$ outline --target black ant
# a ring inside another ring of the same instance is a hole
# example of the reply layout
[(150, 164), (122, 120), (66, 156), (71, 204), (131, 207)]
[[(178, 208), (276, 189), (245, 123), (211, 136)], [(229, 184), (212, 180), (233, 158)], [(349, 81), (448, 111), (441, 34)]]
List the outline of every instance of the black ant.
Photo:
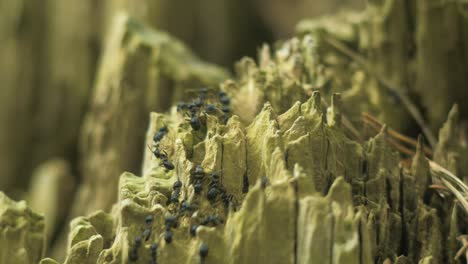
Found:
[(148, 242), (149, 237), (150, 239), (151, 233), (151, 228), (147, 228), (143, 231), (142, 236), (146, 242), (147, 240)]
[(173, 192), (171, 196), (170, 202), (173, 203), (178, 203), (179, 196), (181, 191), (182, 183), (181, 181), (177, 180), (173, 185)]
[(223, 193), (225, 192), (224, 189), (220, 183), (220, 174), (219, 176), (218, 172), (212, 172), (211, 175), (211, 181), (209, 185), (210, 189), (207, 194), (207, 199), (213, 202), (217, 199), (216, 198), (220, 192)]
[(176, 228), (177, 226), (177, 217), (173, 215), (168, 215), (170, 216), (166, 216), (165, 221), (165, 225), (167, 230), (171, 229), (172, 228)]
[(212, 187), (219, 187), (220, 180), (220, 176), (219, 176), (218, 172), (212, 172), (211, 175), (211, 181), (209, 186)]
[(234, 211), (236, 211), (237, 210), (236, 205), (235, 199), (234, 195), (230, 194), (228, 194), (225, 192), (223, 192), (221, 198), (223, 202), (224, 206), (226, 210), (230, 207), (228, 206), (233, 206)]
[(151, 225), (153, 222), (153, 216), (152, 215), (148, 215), (145, 219), (145, 223), (148, 225)]
[(208, 256), (209, 250), (208, 246), (206, 244), (202, 243), (199, 249), (200, 260), (201, 264), (204, 264), (207, 256)]
[(147, 226), (143, 232), (142, 236), (146, 242), (147, 242), (151, 235), (151, 226), (153, 222), (153, 216), (151, 215), (147, 215), (149, 216), (145, 217), (145, 222)]
[(180, 189), (182, 186), (182, 182), (179, 180), (178, 180), (174, 182), (173, 186), (173, 190)]
[(261, 179), (261, 185), (262, 189), (265, 189), (266, 187), (269, 183), (269, 181), (267, 177), (266, 176), (262, 176)]
[(217, 108), (216, 109), (215, 105), (211, 104), (207, 104), (204, 108), (205, 112), (209, 114), (212, 114), (216, 112)]
[(196, 236), (196, 232), (198, 228), (198, 225), (192, 225), (190, 228), (190, 232), (191, 236), (195, 237)]
[(203, 178), (205, 174), (205, 173), (202, 166), (201, 165), (197, 165), (192, 173), (192, 177), (194, 178), (194, 188), (195, 194), (200, 194), (202, 190), (202, 185), (201, 181)]
[(136, 237), (135, 239), (135, 243), (130, 251), (129, 256), (129, 260), (133, 262), (137, 261), (138, 259), (138, 249), (141, 245), (141, 241), (142, 242), (140, 237)]
[(170, 230), (166, 230), (164, 235), (164, 239), (168, 245), (169, 244), (172, 242), (173, 235), (173, 232)]
[(155, 148), (154, 152), (153, 150), (153, 155), (157, 158), (161, 158), (162, 153), (160, 152), (159, 148)]
[(201, 122), (199, 116), (195, 115), (197, 114), (192, 114), (191, 118), (190, 119), (190, 124), (193, 130), (197, 131), (200, 130), (201, 126)]
[(195, 179), (202, 179), (205, 175), (205, 173), (203, 167), (201, 165), (197, 165), (194, 170), (192, 174)]
[(186, 200), (182, 201), (180, 208), (180, 213), (184, 213), (185, 211), (189, 211), (193, 209), (191, 205), (186, 201), (184, 201)]
[(164, 150), (162, 151), (156, 146), (154, 150), (153, 151), (149, 145), (147, 145), (148, 149), (152, 152), (155, 157), (160, 159), (163, 158), (167, 158), (167, 154)]
[(175, 167), (168, 159), (165, 155), (164, 157), (161, 157), (161, 162), (160, 166), (166, 167), (164, 168), (167, 170), (173, 170)]
[(151, 260), (150, 264), (157, 264), (157, 253), (158, 245), (157, 243), (153, 243), (150, 248), (151, 250)]
[(165, 222), (166, 230), (164, 235), (164, 239), (168, 245), (169, 244), (172, 242), (173, 233), (171, 230), (171, 228), (176, 228), (177, 226), (177, 216), (168, 215), (170, 216), (166, 216)]
[(225, 105), (225, 106), (230, 104), (230, 98), (226, 95), (224, 95), (220, 97), (220, 100), (221, 104)]
[(225, 105), (223, 105), (221, 109), (224, 114), (229, 114), (230, 110), (230, 107)]
[(248, 178), (246, 173), (243, 177), (243, 180), (242, 193), (244, 193), (244, 194), (248, 192), (249, 190), (249, 183)]
[(199, 104), (193, 103), (189, 104), (188, 105), (188, 110), (189, 110), (191, 114), (193, 114), (197, 113), (199, 106), (196, 106)]
[(209, 191), (207, 193), (207, 199), (212, 202), (214, 202), (215, 201), (219, 191), (218, 190), (216, 187), (211, 187)]
[(180, 102), (182, 103), (178, 103), (177, 106), (177, 112), (180, 112), (188, 109), (189, 107), (187, 103)]
[(170, 203), (174, 203), (175, 204), (179, 202), (180, 189), (175, 189), (177, 190), (174, 190), (171, 196)]
[(200, 183), (197, 179), (194, 184), (194, 190), (195, 194), (200, 194), (202, 190), (202, 186), (201, 181)]
[(205, 226), (212, 224), (214, 226), (215, 226), (219, 225), (223, 223), (223, 220), (218, 217), (214, 215), (209, 215), (199, 224)]
[(160, 128), (158, 132), (156, 132), (153, 138), (153, 140), (156, 144), (157, 143), (162, 140), (163, 137), (167, 134), (168, 130), (167, 126), (164, 126)]

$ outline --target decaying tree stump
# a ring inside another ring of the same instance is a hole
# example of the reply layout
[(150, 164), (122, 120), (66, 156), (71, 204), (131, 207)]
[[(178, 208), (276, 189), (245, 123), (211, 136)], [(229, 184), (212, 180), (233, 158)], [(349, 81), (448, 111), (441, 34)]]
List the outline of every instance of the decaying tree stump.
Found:
[[(14, 202), (1, 193), (0, 200), (0, 263), (82, 263), (421, 263), (464, 263), (454, 259), (462, 244), (456, 238), (468, 232), (467, 175), (466, 135), (461, 121), (465, 106), (453, 106), (436, 139), (426, 132), (441, 123), (453, 101), (453, 95), (462, 96), (465, 80), (464, 33), (462, 25), (446, 42), (435, 40), (445, 28), (429, 19), (435, 12), (455, 27), (464, 23), (462, 4), (395, 1), (370, 1), (365, 14), (345, 13), (298, 24), (298, 35), (273, 47), (265, 45), (259, 50), (258, 59), (245, 58), (236, 63), (234, 76), (217, 66), (202, 61), (177, 39), (163, 32), (154, 30), (123, 14), (112, 21), (91, 93), (85, 86), (93, 72), (76, 75), (56, 57), (46, 63), (56, 74), (45, 80), (52, 87), (40, 97), (48, 95), (59, 105), (67, 103), (61, 99), (73, 96), (80, 98), (67, 108), (67, 129), (60, 131), (55, 122), (40, 124), (42, 135), (65, 133), (45, 156), (56, 154), (66, 145), (71, 147), (78, 134), (79, 163), (77, 171), (66, 160), (48, 160), (35, 171), (28, 198), (33, 209), (45, 214), (45, 219), (28, 208), (24, 202)], [(79, 65), (89, 63), (84, 43), (100, 35), (87, 28), (81, 36), (67, 36), (66, 23), (61, 27), (53, 21), (69, 21), (66, 15), (55, 18), (44, 18), (44, 23), (50, 23), (51, 41), (60, 52), (68, 52), (67, 43), (75, 42), (83, 49), (73, 57)], [(426, 127), (422, 128), (433, 148), (428, 148), (422, 136), (416, 141), (397, 133), (392, 128), (407, 129), (409, 125), (423, 122)], [(9, 83), (22, 81), (20, 71), (35, 72), (18, 61), (18, 66), (7, 76), (0, 67), (1, 79)], [(26, 152), (29, 132), (20, 131), (14, 135), (0, 135), (1, 140), (14, 142)], [(102, 2), (111, 15), (121, 9), (138, 8), (131, 1)], [(448, 73), (436, 66), (447, 52), (455, 57), (455, 70)], [(28, 113), (34, 101), (29, 97), (14, 107), (20, 110), (17, 118), (31, 119)], [(72, 193), (76, 171), (81, 175), (74, 201), (63, 199), (66, 192)], [(52, 106), (40, 107), (37, 116), (62, 116)], [(11, 166), (0, 167), (7, 173), (17, 166), (23, 152), (15, 152)], [(420, 96), (429, 124), (423, 120), (414, 96)], [(11, 103), (0, 110), (3, 122), (8, 122)], [(61, 85), (84, 88), (60, 95)], [(145, 21), (154, 21), (141, 10), (132, 10)], [(85, 1), (75, 6), (79, 11), (92, 6)], [(45, 251), (51, 247), (56, 260), (45, 257)], [(50, 0), (48, 7), (61, 9), (61, 3)], [(60, 225), (67, 217), (71, 221), (69, 230)], [(373, 131), (361, 132), (362, 123), (370, 125)], [(12, 185), (13, 177), (5, 177), (3, 185)], [(52, 247), (45, 245), (53, 236), (57, 240)], [(38, 124), (24, 121), (33, 129)], [(387, 126), (373, 119), (373, 114)], [(426, 82), (435, 84), (423, 89)], [(434, 94), (441, 100), (435, 103)]]

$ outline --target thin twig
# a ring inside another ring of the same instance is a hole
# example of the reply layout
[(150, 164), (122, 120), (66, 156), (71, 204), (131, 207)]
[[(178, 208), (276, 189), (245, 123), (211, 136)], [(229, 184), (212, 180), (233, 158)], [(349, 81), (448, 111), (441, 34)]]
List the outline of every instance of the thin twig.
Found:
[[(450, 193), (456, 197), (459, 203), (463, 208), (468, 215), (468, 187), (455, 175), (440, 165), (433, 161), (428, 158), (426, 158), (433, 173), (434, 173), (440, 176), (438, 177), (442, 183), (450, 192)], [(401, 152), (402, 152), (411, 156), (414, 155), (414, 152), (401, 145), (392, 137), (388, 137), (387, 139), (391, 145)], [(377, 121), (373, 122), (366, 122), (375, 130), (380, 132), (382, 125)], [(389, 130), (387, 127), (387, 133)]]
[(415, 152), (404, 146), (399, 143), (394, 139), (390, 137), (391, 138), (387, 138), (388, 142), (394, 146), (397, 150), (409, 156), (414, 156), (415, 154)]
[(468, 235), (462, 235), (457, 238), (462, 244), (462, 246), (458, 251), (454, 259), (457, 260), (464, 254), (467, 261), (468, 261)]
[(450, 192), (450, 190), (446, 187), (442, 185), (437, 184), (433, 184), (429, 186), (429, 188), (434, 189), (436, 189), (442, 191)]
[(378, 74), (377, 73), (362, 56), (352, 50), (338, 40), (329, 36), (324, 36), (324, 40), (330, 45), (352, 59), (377, 80), (380, 84), (399, 97), (402, 102), (414, 119), (417, 122), (432, 148), (436, 146), (437, 142), (436, 138), (430, 129), (427, 125), (422, 115), (419, 110), (416, 106), (406, 94), (399, 88), (394, 86), (387, 80)]
[(455, 175), (440, 165), (433, 161), (429, 159), (427, 159), (432, 170), (439, 172), (447, 176), (448, 179), (450, 179), (459, 186), (459, 187), (464, 193), (468, 194), (468, 187)]
[(460, 192), (449, 182), (445, 179), (443, 178), (441, 179), (443, 183), (452, 193), (458, 200), (463, 207), (466, 213), (467, 212), (468, 214), (468, 202)]
[[(388, 135), (397, 140), (399, 140), (410, 145), (416, 149), (417, 143), (418, 142), (414, 139), (404, 135), (388, 127), (387, 126), (387, 131)], [(363, 111), (362, 116), (363, 118), (365, 123), (369, 125), (376, 130), (379, 131), (383, 125), (383, 124), (378, 121), (378, 120), (368, 113)], [(424, 153), (429, 156), (432, 156), (433, 154), (431, 149), (425, 146), (423, 148)]]

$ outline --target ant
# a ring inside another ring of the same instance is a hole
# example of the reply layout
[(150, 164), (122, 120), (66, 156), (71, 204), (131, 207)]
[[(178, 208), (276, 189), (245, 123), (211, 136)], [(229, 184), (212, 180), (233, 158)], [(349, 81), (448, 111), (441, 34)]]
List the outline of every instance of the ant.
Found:
[(200, 183), (197, 179), (194, 184), (194, 188), (195, 194), (200, 194), (202, 190), (202, 186), (201, 181)]
[(204, 108), (205, 112), (205, 113), (210, 114), (214, 114), (216, 112), (217, 108), (216, 109), (215, 105), (211, 104), (207, 104), (207, 106), (206, 104)]
[(156, 132), (153, 138), (153, 140), (156, 144), (157, 143), (162, 140), (163, 137), (167, 134), (168, 130), (167, 126), (164, 126), (160, 128), (158, 132)]
[(196, 236), (196, 232), (198, 228), (198, 225), (192, 225), (190, 228), (190, 233), (192, 237), (195, 237)]
[(138, 260), (138, 249), (141, 245), (141, 241), (142, 242), (140, 237), (136, 237), (135, 239), (135, 243), (131, 249), (129, 255), (129, 260), (132, 262), (134, 262)]
[(229, 106), (223, 105), (221, 109), (222, 111), (225, 115), (229, 114), (230, 110)]
[(171, 215), (167, 216), (166, 215), (165, 221), (165, 225), (167, 230), (170, 230), (172, 228), (176, 228), (177, 226), (177, 216)]
[(267, 177), (266, 176), (262, 176), (261, 179), (261, 185), (262, 189), (265, 189), (269, 183), (269, 181)]
[(220, 182), (219, 179), (220, 181), (220, 177), (218, 173), (218, 172), (212, 172), (211, 174), (211, 178), (212, 178), (209, 186), (212, 187), (219, 187)]
[(201, 165), (197, 165), (194, 170), (192, 174), (192, 176), (196, 179), (202, 179), (205, 175), (205, 173), (203, 167)]
[(222, 121), (223, 123), (227, 123), (227, 122), (229, 118), (228, 114), (230, 113), (230, 106), (229, 108), (230, 103), (230, 99), (228, 95), (224, 92), (223, 91), (219, 92), (220, 101), (222, 105), (221, 111), (224, 113)]
[(214, 215), (209, 215), (199, 224), (205, 226), (212, 224), (214, 226), (215, 226), (219, 225), (223, 223), (223, 220), (218, 217)]
[(170, 203), (174, 203), (175, 204), (179, 202), (180, 189), (175, 189), (177, 190), (174, 190), (171, 196)]
[(143, 231), (142, 236), (146, 242), (147, 241), (148, 241), (151, 235), (151, 228), (147, 228)]
[(151, 225), (153, 222), (153, 216), (152, 215), (148, 215), (145, 219), (145, 223), (148, 225)]
[(224, 206), (226, 210), (230, 207), (228, 206), (232, 206), (235, 212), (237, 209), (237, 205), (236, 207), (237, 201), (236, 203), (234, 195), (230, 194), (228, 194), (225, 192), (223, 192), (221, 198), (223, 202)]
[(149, 215), (145, 217), (145, 222), (147, 226), (144, 231), (143, 230), (142, 236), (146, 242), (147, 242), (151, 235), (151, 226), (153, 222), (153, 216), (151, 215)]
[(202, 243), (199, 249), (200, 261), (201, 264), (204, 264), (207, 256), (208, 256), (209, 250), (208, 246), (206, 244)]
[(230, 99), (228, 95), (224, 91), (220, 91), (218, 94), (220, 99), (220, 102), (224, 105), (228, 105), (230, 103)]
[(169, 171), (174, 169), (176, 167), (173, 165), (174, 164), (170, 162), (166, 156), (162, 156), (164, 157), (161, 157), (161, 161), (160, 166), (166, 167), (164, 168)]
[(189, 121), (190, 125), (192, 128), (192, 129), (196, 131), (200, 130), (202, 123), (200, 119), (198, 114), (197, 114), (199, 106), (198, 106), (194, 103), (193, 103), (188, 106), (190, 113), (190, 114), (186, 112), (185, 114), (189, 117), (185, 120)]
[(173, 232), (170, 230), (166, 230), (164, 235), (164, 239), (168, 245), (169, 244), (172, 242), (173, 235)]
[(190, 119), (190, 124), (193, 130), (197, 131), (200, 130), (201, 126), (201, 122), (199, 116), (198, 116), (194, 113), (192, 113), (192, 115)]
[(207, 193), (207, 199), (212, 202), (214, 202), (215, 201), (219, 191), (218, 190), (216, 187), (212, 187)]
[(171, 196), (170, 202), (173, 203), (178, 203), (179, 196), (181, 191), (182, 183), (180, 180), (177, 180), (173, 185), (173, 192)]
[(191, 211), (193, 209), (191, 205), (185, 200), (183, 201), (182, 202), (180, 208), (180, 213), (184, 213), (186, 211)]
[(164, 235), (164, 239), (168, 245), (169, 244), (172, 242), (173, 233), (171, 230), (172, 228), (176, 228), (177, 226), (177, 216), (171, 215), (167, 216), (166, 217), (165, 222), (166, 230)]
[(207, 199), (213, 202), (217, 199), (216, 198), (220, 192), (223, 193), (225, 193), (225, 191), (223, 187), (220, 182), (220, 175), (217, 173), (219, 172), (212, 172), (211, 175), (211, 181), (209, 185), (210, 189), (207, 194)]
[(194, 178), (194, 188), (195, 194), (200, 194), (202, 190), (202, 185), (201, 181), (205, 175), (205, 173), (202, 166), (201, 165), (197, 165), (192, 173), (192, 177)]
[(178, 103), (177, 106), (177, 112), (180, 112), (188, 109), (189, 107), (187, 103), (180, 102), (182, 103)]
[(150, 264), (157, 264), (157, 253), (158, 245), (157, 243), (153, 243), (150, 248), (151, 250), (151, 260)]
[(157, 145), (153, 151), (149, 145), (147, 145), (148, 149), (152, 152), (155, 157), (161, 159), (165, 159), (163, 158), (167, 159), (167, 152), (163, 150), (161, 151), (158, 147)]

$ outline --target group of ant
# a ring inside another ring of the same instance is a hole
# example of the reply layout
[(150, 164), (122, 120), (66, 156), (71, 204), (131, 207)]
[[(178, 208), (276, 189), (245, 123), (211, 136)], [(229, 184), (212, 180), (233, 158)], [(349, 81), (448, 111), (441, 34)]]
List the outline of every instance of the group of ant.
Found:
[[(228, 209), (230, 205), (235, 207), (234, 196), (227, 193), (220, 181), (220, 176), (218, 172), (211, 172), (210, 177), (209, 189), (205, 197), (213, 204), (219, 196), (220, 196), (226, 210)], [(202, 166), (197, 164), (191, 173), (192, 181), (195, 195), (200, 195), (203, 189), (202, 181), (206, 174)], [(222, 219), (215, 215), (209, 215), (198, 224), (195, 224), (190, 227), (190, 233), (192, 236), (196, 236), (196, 231), (199, 226), (216, 226), (225, 222)], [(173, 185), (173, 191), (169, 203), (178, 205), (182, 186), (182, 182), (178, 179)], [(196, 207), (192, 206), (188, 201), (185, 200), (181, 202), (178, 214), (179, 215), (196, 210)], [(166, 232), (165, 236), (169, 239), (172, 237), (171, 232)], [(177, 221), (177, 215), (174, 219), (169, 222)], [(174, 225), (168, 225), (169, 228)]]
[[(202, 123), (200, 119), (200, 115), (214, 114), (219, 113), (219, 109), (213, 104), (207, 103), (208, 97), (208, 89), (204, 88), (200, 90), (199, 97), (191, 103), (179, 103), (177, 106), (177, 112), (184, 112), (190, 116), (189, 122), (193, 130), (197, 131), (201, 129)], [(163, 150), (159, 150), (159, 144), (160, 142), (168, 132), (167, 126), (163, 126), (153, 135), (154, 150), (152, 150), (153, 155), (161, 160), (161, 165), (168, 171), (172, 170), (175, 168), (173, 163), (168, 159), (167, 153)], [(219, 101), (221, 105), (222, 118), (222, 122), (226, 123), (229, 117), (230, 109), (230, 98), (225, 92), (221, 91), (218, 93), (219, 97)], [(188, 110), (190, 112), (185, 112)]]
[[(205, 115), (214, 115), (221, 112), (222, 121), (225, 125), (229, 117), (230, 111), (230, 98), (224, 91), (218, 92), (220, 107), (219, 109), (214, 103), (208, 103), (208, 89), (205, 88), (200, 90), (200, 96), (191, 103), (179, 103), (177, 106), (177, 112), (185, 112), (190, 118), (189, 120), (191, 128), (196, 131), (200, 130), (202, 126), (202, 122), (200, 119), (201, 114)], [(214, 203), (220, 194), (226, 209), (233, 199), (233, 195), (228, 195), (220, 182), (220, 175), (216, 172), (212, 172), (207, 198), (210, 202)], [(168, 131), (167, 126), (163, 126), (155, 133), (153, 138), (154, 148), (152, 152), (155, 157), (161, 160), (161, 165), (168, 171), (173, 170), (175, 167), (168, 157), (167, 153), (159, 148), (160, 141), (167, 135)], [(142, 244), (142, 239), (147, 242), (151, 235), (153, 219), (152, 215), (145, 218), (146, 227), (141, 236), (136, 236), (134, 244), (129, 251), (129, 260), (133, 262), (138, 261), (138, 250)], [(177, 228), (177, 215), (168, 215), (165, 220), (165, 225), (164, 240), (169, 245), (172, 241), (173, 235), (172, 228)], [(194, 190), (195, 194), (200, 194), (203, 188), (202, 183), (205, 173), (202, 166), (197, 165), (192, 173)], [(194, 236), (199, 225), (208, 225), (215, 226), (223, 223), (223, 220), (218, 217), (213, 215), (209, 215), (198, 225), (191, 225), (190, 234)], [(178, 204), (179, 198), (182, 186), (182, 182), (178, 180), (173, 184), (173, 191), (171, 195), (170, 203)], [(205, 263), (205, 260), (208, 254), (208, 246), (203, 243), (199, 249), (199, 253), (201, 264)], [(158, 243), (153, 243), (150, 248), (151, 250), (151, 260), (150, 264), (157, 264), (157, 255)], [(182, 201), (180, 208), (181, 213), (194, 208), (189, 205), (187, 201)]]
[[(233, 195), (228, 195), (225, 189), (220, 182), (220, 176), (218, 172), (212, 172), (210, 175), (209, 189), (205, 197), (212, 203), (214, 203), (220, 194), (225, 207), (228, 208), (233, 199)], [(193, 209), (193, 207), (189, 205), (187, 201), (182, 201), (179, 212), (178, 214), (165, 216), (165, 229), (163, 237), (166, 244), (171, 244), (173, 239), (173, 233), (172, 229), (178, 227), (178, 218), (180, 214), (187, 210)], [(151, 236), (153, 217), (150, 215), (145, 218), (146, 227), (143, 231), (141, 235), (136, 237), (134, 243), (129, 252), (129, 259), (132, 263), (138, 260), (138, 251), (144, 241), (148, 241)], [(198, 224), (191, 225), (189, 231), (192, 236), (196, 236), (196, 232), (199, 226), (216, 226), (225, 222), (222, 219), (215, 215), (208, 215)], [(191, 173), (192, 177), (195, 194), (201, 194), (202, 190), (202, 181), (206, 174), (202, 166), (198, 164)], [(173, 183), (173, 190), (170, 201), (172, 203), (177, 204), (182, 187), (182, 182), (178, 180)], [(157, 264), (157, 257), (158, 243), (152, 243), (150, 247), (151, 260), (149, 264)], [(206, 258), (208, 255), (208, 246), (203, 243), (199, 249), (200, 264), (205, 263)], [(167, 133), (167, 129), (160, 129), (158, 133), (157, 142)], [(163, 154), (159, 158), (167, 161), (167, 156)]]
[[(224, 187), (220, 181), (220, 176), (218, 172), (210, 172), (210, 178), (209, 189), (205, 197), (212, 203), (214, 203), (219, 195), (221, 195), (221, 198), (226, 209), (231, 205), (234, 199), (233, 195), (229, 195)], [(193, 171), (192, 175), (194, 190), (195, 194), (200, 194), (202, 191), (202, 181), (206, 174), (202, 166), (197, 165)]]
[[(134, 241), (134, 243), (130, 250), (129, 255), (129, 262), (136, 262), (138, 259), (138, 251), (142, 244), (142, 238), (146, 241), (148, 240), (151, 234), (151, 227), (153, 223), (153, 218), (150, 214), (144, 219), (147, 227), (143, 232), (142, 236), (137, 236)], [(171, 244), (173, 234), (171, 229), (177, 227), (177, 216), (170, 215), (166, 216), (165, 223), (166, 228), (164, 236), (164, 239), (167, 244)], [(150, 258), (151, 256), (150, 264), (157, 264), (157, 255), (158, 243), (155, 242), (150, 245)], [(199, 249), (200, 263), (204, 264), (209, 250), (208, 246), (202, 242)]]
[[(129, 261), (134, 262), (138, 260), (138, 251), (142, 244), (142, 240), (147, 241), (148, 241), (151, 235), (152, 225), (153, 221), (153, 217), (149, 214), (145, 219), (146, 227), (143, 232), (141, 236), (137, 236), (134, 241), (134, 245), (131, 248), (129, 254)], [(158, 244), (156, 243), (152, 243), (150, 247), (151, 251), (151, 260), (150, 264), (157, 264), (157, 252)]]
[[(153, 138), (154, 147), (154, 151), (153, 149), (152, 152), (155, 157), (160, 159), (161, 161), (160, 165), (164, 167), (167, 171), (173, 170), (175, 167), (172, 162), (168, 159), (168, 155), (167, 154), (164, 150), (160, 150), (159, 147), (160, 142), (168, 132), (168, 130), (167, 126), (163, 126), (156, 132)], [(149, 146), (147, 147), (151, 150)]]
[(205, 115), (214, 115), (218, 113), (222, 113), (222, 121), (225, 125), (229, 117), (231, 111), (230, 104), (230, 98), (225, 92), (221, 91), (218, 94), (218, 98), (221, 106), (219, 109), (214, 103), (208, 103), (208, 99), (212, 99), (213, 97), (209, 98), (207, 88), (200, 89), (199, 97), (195, 99), (192, 103), (186, 103), (182, 102), (177, 105), (177, 112), (181, 112), (185, 114), (189, 117), (188, 122), (189, 120), (190, 125), (195, 132), (201, 129), (202, 123), (200, 119), (201, 114)]
[[(213, 204), (220, 195), (225, 208), (227, 210), (234, 200), (234, 196), (228, 194), (220, 181), (220, 176), (218, 172), (212, 172), (210, 175), (209, 189), (205, 197)], [(197, 164), (191, 174), (193, 181), (192, 181), (195, 195), (200, 195), (203, 189), (202, 181), (206, 174), (202, 166)], [(173, 204), (178, 204), (181, 191), (182, 183), (179, 179), (173, 185), (173, 191), (169, 202)], [(206, 225), (211, 224), (215, 226), (222, 223), (222, 220), (217, 217), (213, 216), (209, 216), (199, 224), (202, 225)], [(182, 214), (188, 211), (192, 211), (196, 208), (189, 204), (185, 199), (180, 205), (179, 212)], [(194, 235), (193, 230), (191, 230), (191, 234)]]

